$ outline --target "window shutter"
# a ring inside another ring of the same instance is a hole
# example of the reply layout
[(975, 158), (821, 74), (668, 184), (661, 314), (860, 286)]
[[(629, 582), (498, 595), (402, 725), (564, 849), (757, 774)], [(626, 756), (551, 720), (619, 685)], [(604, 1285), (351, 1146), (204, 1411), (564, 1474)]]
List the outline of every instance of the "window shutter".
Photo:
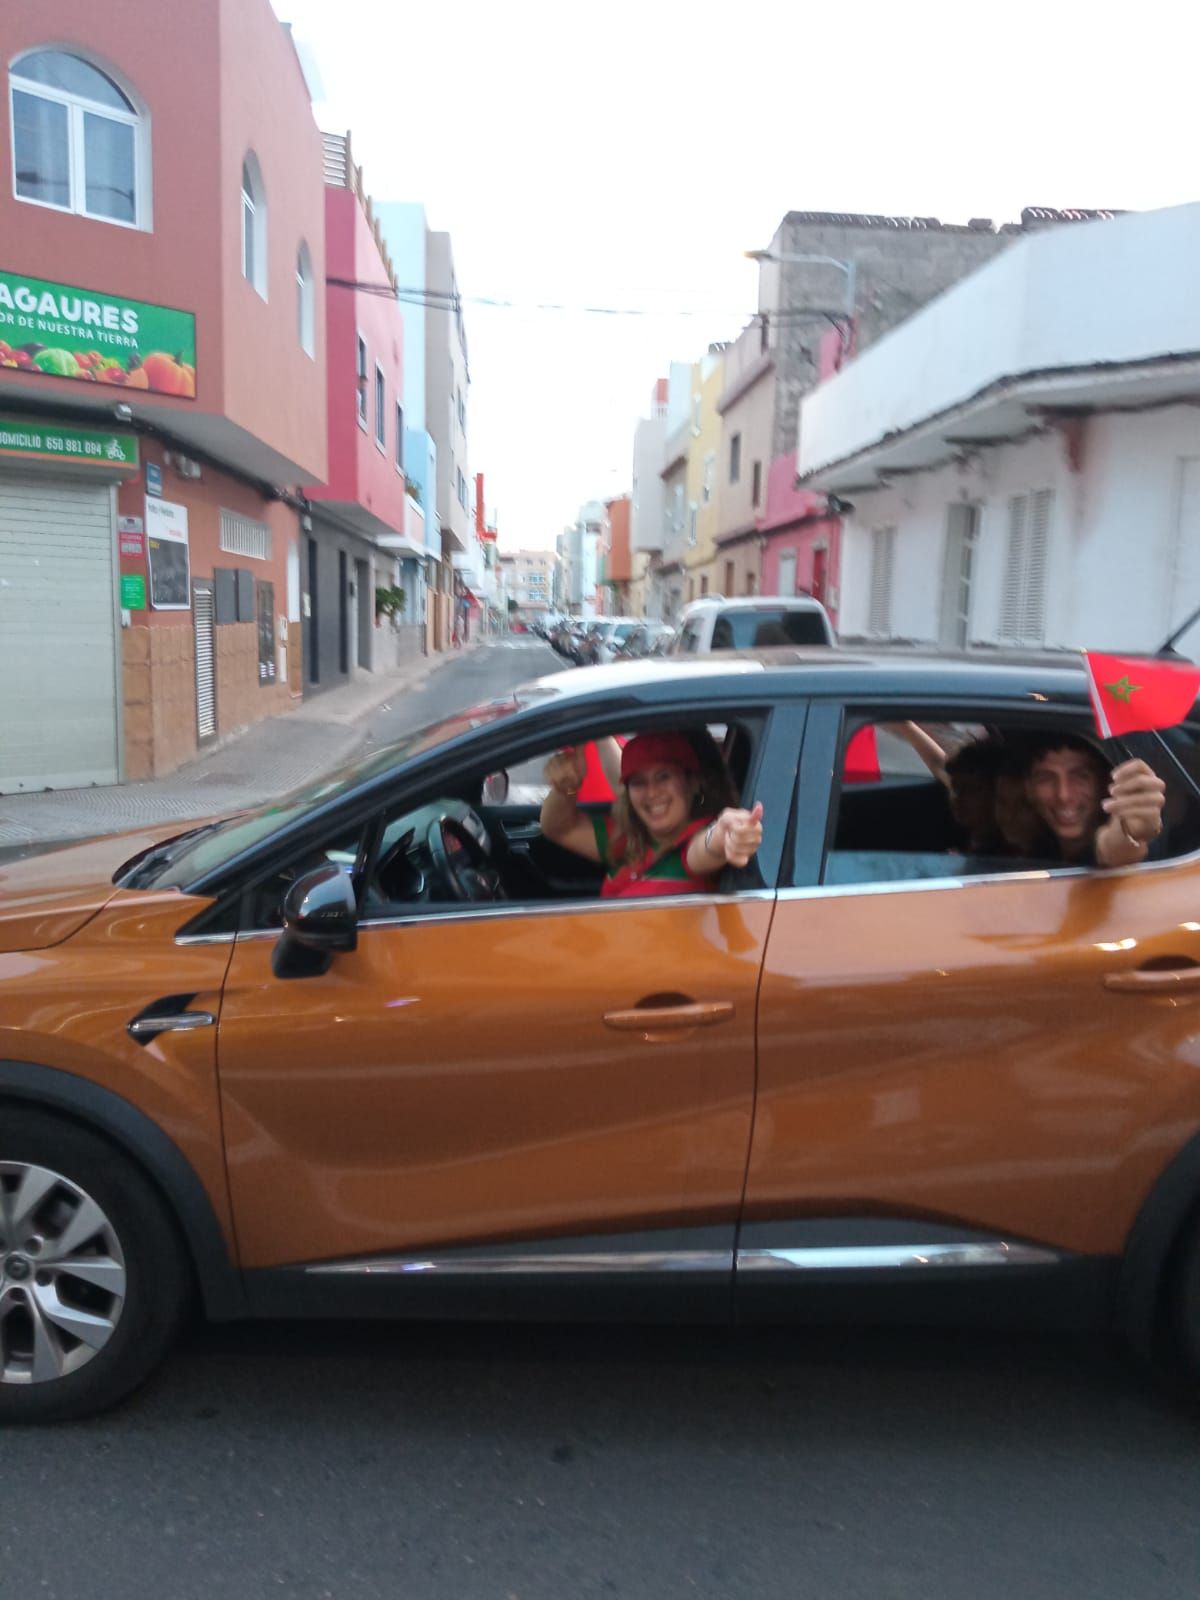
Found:
[(1028, 519), (1028, 496), (1018, 495), (1009, 500), (1009, 528), (999, 630), (1001, 641), (1013, 643), (1019, 642), (1022, 625), (1026, 538)]
[(872, 557), (868, 617), (868, 633), (874, 636), (888, 636), (891, 630), (892, 583), (895, 528), (875, 529), (872, 534)]
[(1035, 493), (1032, 497), (1027, 556), (1025, 571), (1025, 589), (1022, 619), (1022, 640), (1027, 643), (1040, 644), (1044, 642), (1045, 630), (1046, 577), (1048, 565), (1050, 533), (1053, 504), (1053, 491), (1043, 490)]

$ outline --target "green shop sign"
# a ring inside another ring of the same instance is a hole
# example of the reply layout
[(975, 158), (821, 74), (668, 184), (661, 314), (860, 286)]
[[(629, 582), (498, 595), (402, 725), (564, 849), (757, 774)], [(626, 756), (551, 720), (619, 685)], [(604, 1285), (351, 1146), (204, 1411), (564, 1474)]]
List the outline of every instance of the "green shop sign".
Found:
[(20, 457), (46, 459), (136, 469), (139, 461), (137, 436), (129, 434), (75, 427), (70, 424), (33, 422), (21, 419), (0, 419), (0, 458)]
[(10, 369), (187, 398), (195, 398), (195, 317), (190, 313), (98, 293), (0, 270), (0, 382)]
[(120, 608), (127, 610), (146, 609), (146, 580), (142, 574), (122, 574), (120, 580)]

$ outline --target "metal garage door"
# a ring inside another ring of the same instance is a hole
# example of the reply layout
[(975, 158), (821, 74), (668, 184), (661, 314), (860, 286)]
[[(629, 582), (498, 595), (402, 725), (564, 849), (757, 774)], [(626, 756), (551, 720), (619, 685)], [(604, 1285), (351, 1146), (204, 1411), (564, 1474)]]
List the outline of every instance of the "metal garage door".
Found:
[(115, 545), (112, 490), (107, 485), (0, 473), (0, 792), (115, 783), (118, 779), (118, 678)]

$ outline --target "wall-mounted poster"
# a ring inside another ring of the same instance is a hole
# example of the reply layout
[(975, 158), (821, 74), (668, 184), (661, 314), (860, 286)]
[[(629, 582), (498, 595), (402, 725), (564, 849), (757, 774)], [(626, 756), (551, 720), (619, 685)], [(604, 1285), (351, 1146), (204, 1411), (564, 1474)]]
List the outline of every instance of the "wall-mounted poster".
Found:
[(257, 595), (257, 623), (259, 674), (260, 684), (270, 684), (276, 682), (276, 666), (274, 620), (274, 583), (258, 581), (256, 585)]
[(187, 508), (167, 501), (147, 497), (145, 504), (146, 546), (150, 580), (150, 605), (155, 610), (190, 609), (190, 573)]

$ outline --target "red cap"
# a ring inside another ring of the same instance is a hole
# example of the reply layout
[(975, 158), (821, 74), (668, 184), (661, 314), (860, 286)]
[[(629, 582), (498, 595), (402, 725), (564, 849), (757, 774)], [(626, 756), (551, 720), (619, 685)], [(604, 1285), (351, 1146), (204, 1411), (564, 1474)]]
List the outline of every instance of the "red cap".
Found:
[(633, 776), (659, 766), (675, 766), (689, 772), (697, 772), (701, 769), (699, 759), (689, 740), (682, 733), (642, 734), (632, 739), (622, 750), (620, 774), (621, 782), (627, 782)]

